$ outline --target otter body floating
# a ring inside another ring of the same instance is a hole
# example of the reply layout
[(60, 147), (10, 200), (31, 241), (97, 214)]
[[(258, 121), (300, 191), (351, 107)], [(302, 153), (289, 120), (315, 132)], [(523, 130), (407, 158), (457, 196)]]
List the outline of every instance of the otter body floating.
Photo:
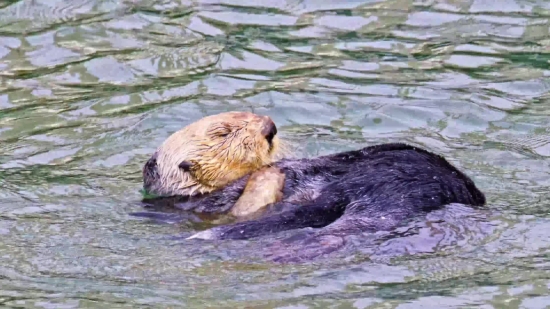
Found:
[[(260, 169), (260, 161), (267, 164), (273, 153), (268, 139), (275, 139), (276, 131), (271, 121), (256, 115), (261, 121), (247, 133), (256, 137), (257, 144), (250, 149), (263, 149), (259, 152), (246, 153), (248, 148), (227, 148), (210, 146), (201, 153), (208, 158), (220, 158), (219, 151), (227, 158), (232, 157), (226, 151), (240, 151), (246, 154), (235, 154), (236, 162), (258, 162), (244, 167), (234, 164), (239, 172), (223, 177), (221, 182), (199, 180), (205, 175), (224, 174), (227, 164), (222, 160), (206, 161), (194, 152), (177, 147), (161, 146), (144, 168), (144, 182), (146, 187), (158, 189), (162, 192), (195, 192), (181, 189), (198, 184), (206, 186), (208, 193), (183, 203), (182, 208), (204, 213), (219, 213), (230, 212), (234, 206), (254, 199), (246, 195), (260, 192), (261, 184), (258, 179), (268, 179), (270, 198), (257, 200), (256, 209), (266, 206), (261, 217), (251, 220), (216, 227), (198, 233), (188, 238), (213, 239), (247, 239), (287, 230), (310, 227), (317, 228), (317, 235), (342, 235), (393, 229), (406, 220), (437, 209), (451, 203), (460, 203), (479, 207), (485, 204), (485, 197), (470, 178), (448, 162), (445, 158), (420, 148), (400, 143), (382, 144), (310, 159), (283, 159), (270, 164), (268, 177), (258, 177), (253, 173), (265, 173), (266, 169)], [(183, 169), (186, 177), (176, 176), (177, 172), (168, 173), (164, 171)], [(206, 139), (204, 134), (201, 141), (209, 145), (219, 145)], [(156, 158), (161, 167), (151, 168), (151, 162)], [(182, 161), (191, 162), (190, 166), (178, 167)], [(161, 156), (179, 159), (159, 161)], [(212, 125), (219, 121), (214, 118), (206, 121)], [(184, 140), (170, 143), (186, 145)], [(262, 157), (259, 161), (250, 160), (254, 157)], [(199, 170), (204, 166), (208, 167), (208, 171)], [(245, 117), (256, 119), (251, 114)], [(213, 162), (208, 166), (203, 162)], [(224, 116), (218, 120), (228, 119)]]
[[(340, 153), (311, 159), (291, 160), (283, 160), (273, 163), (285, 176), (282, 202), (269, 205), (268, 209), (277, 209), (275, 213), (253, 220), (217, 227), (195, 234), (189, 238), (214, 239), (246, 239), (287, 230), (310, 227), (321, 228), (321, 234), (337, 235), (393, 229), (406, 220), (453, 203), (481, 206), (485, 204), (485, 196), (475, 185), (471, 179), (453, 166), (442, 157), (420, 148), (404, 144), (396, 143), (371, 146), (359, 150)], [(224, 188), (194, 202), (194, 208), (204, 212), (213, 212), (217, 209), (229, 209), (235, 202), (245, 185), (244, 180), (238, 180)]]

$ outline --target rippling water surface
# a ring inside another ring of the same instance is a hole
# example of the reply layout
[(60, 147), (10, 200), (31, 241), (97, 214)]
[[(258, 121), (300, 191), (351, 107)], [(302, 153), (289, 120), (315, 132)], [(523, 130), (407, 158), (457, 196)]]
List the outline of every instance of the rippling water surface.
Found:
[[(232, 308), (547, 308), (550, 303), (550, 220), (549, 216), (550, 154), (550, 1), (540, 0), (410, 0), (362, 1), (306, 0), (138, 0), (116, 1), (80, 0), (0, 0), (0, 305), (10, 308), (137, 308), (141, 307)], [(174, 131), (203, 116), (231, 110), (245, 110), (270, 115), (279, 126), (280, 135), (294, 146), (296, 157), (316, 156), (387, 141), (405, 141), (439, 152), (474, 178), (488, 198), (488, 209), (479, 211), (453, 204), (387, 236), (351, 238), (344, 251), (304, 264), (274, 264), (263, 258), (264, 248), (277, 239), (217, 243), (186, 241), (174, 236), (191, 234), (191, 224), (159, 224), (128, 215), (140, 210), (141, 166), (158, 145)]]

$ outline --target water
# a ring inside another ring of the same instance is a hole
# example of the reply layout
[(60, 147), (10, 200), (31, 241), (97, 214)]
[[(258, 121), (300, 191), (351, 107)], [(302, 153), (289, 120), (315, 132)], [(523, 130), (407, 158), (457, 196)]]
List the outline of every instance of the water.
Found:
[[(550, 2), (542, 0), (338, 1), (137, 0), (119, 1), (75, 0), (2, 0), (0, 6), (0, 304), (4, 307), (31, 308), (237, 308), (548, 308), (550, 301), (550, 219), (548, 215), (550, 175), (550, 98)], [(304, 264), (272, 264), (265, 256), (277, 239), (217, 243), (185, 241), (180, 238), (193, 232), (192, 223), (161, 224), (129, 216), (131, 212), (143, 210), (140, 203), (141, 166), (158, 145), (173, 132), (200, 117), (230, 110), (245, 110), (270, 115), (278, 125), (280, 136), (294, 146), (296, 157), (315, 156), (391, 141), (404, 141), (437, 151), (469, 174), (487, 195), (488, 209), (477, 211), (455, 204), (386, 236), (352, 238), (342, 252)]]

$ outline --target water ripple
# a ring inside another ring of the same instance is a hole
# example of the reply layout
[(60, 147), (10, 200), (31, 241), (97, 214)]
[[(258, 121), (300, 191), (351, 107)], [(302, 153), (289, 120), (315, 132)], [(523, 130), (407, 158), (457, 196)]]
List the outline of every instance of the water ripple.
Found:
[[(0, 303), (5, 306), (34, 307), (205, 307), (344, 307), (365, 308), (377, 306), (397, 308), (429, 306), (542, 308), (548, 301), (548, 192), (550, 168), (549, 99), (549, 31), (550, 1), (506, 0), (431, 1), (393, 0), (316, 1), (156, 0), (100, 1), (90, 0), (64, 1), (24, 0), (0, 2), (0, 265)], [(270, 115), (298, 157), (316, 156), (382, 142), (404, 141), (435, 150), (471, 175), (487, 194), (490, 209), (480, 212), (454, 205), (390, 234), (351, 238), (343, 251), (309, 264), (274, 266), (261, 255), (280, 237), (254, 241), (192, 244), (172, 237), (191, 233), (196, 226), (192, 219), (180, 224), (160, 224), (129, 217), (128, 213), (138, 210), (142, 163), (168, 135), (200, 117), (230, 110), (249, 110)]]

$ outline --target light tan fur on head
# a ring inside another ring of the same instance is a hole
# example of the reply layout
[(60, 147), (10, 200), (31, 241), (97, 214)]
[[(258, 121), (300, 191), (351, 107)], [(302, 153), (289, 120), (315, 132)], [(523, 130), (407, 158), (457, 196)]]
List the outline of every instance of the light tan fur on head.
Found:
[[(225, 185), (270, 163), (279, 155), (279, 146), (280, 142), (277, 136), (274, 136), (270, 144), (265, 134), (275, 125), (268, 116), (262, 116), (248, 112), (227, 112), (205, 117), (187, 126), (171, 135), (157, 150), (157, 162), (159, 178), (159, 184), (154, 185), (156, 191), (162, 194), (177, 195), (192, 195), (210, 192)], [(179, 166), (184, 161), (184, 167)]]

